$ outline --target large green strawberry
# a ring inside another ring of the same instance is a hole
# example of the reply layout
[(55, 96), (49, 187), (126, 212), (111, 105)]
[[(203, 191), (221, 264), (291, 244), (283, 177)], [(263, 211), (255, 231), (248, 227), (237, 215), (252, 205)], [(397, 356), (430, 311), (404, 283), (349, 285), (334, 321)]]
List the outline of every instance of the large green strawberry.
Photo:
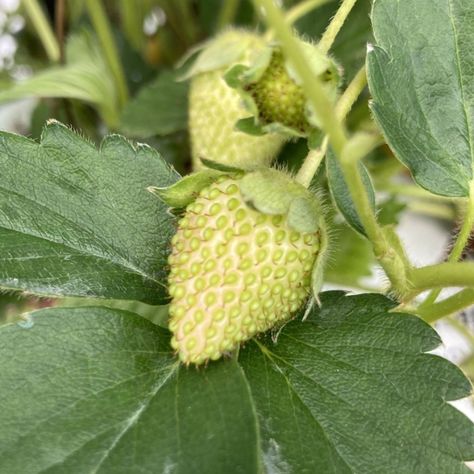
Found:
[(225, 72), (236, 63), (248, 64), (252, 57), (265, 47), (265, 42), (261, 36), (242, 30), (230, 29), (206, 44), (184, 78), (191, 78), (189, 102), (189, 126), (193, 164), (194, 169), (200, 169), (202, 165), (201, 160), (206, 159), (226, 165), (246, 169), (251, 169), (269, 165), (280, 149), (286, 137), (275, 134), (269, 134), (261, 136), (253, 136), (235, 129), (236, 123), (249, 115), (242, 103), (239, 93), (228, 85), (224, 79)]
[(170, 267), (169, 290), (172, 300), (170, 307), (170, 329), (173, 333), (172, 344), (183, 362), (200, 364), (210, 359), (215, 359), (237, 347), (240, 343), (289, 319), (302, 305), (309, 295), (313, 284), (318, 285), (319, 272), (313, 270), (321, 264), (320, 260), (325, 244), (324, 226), (317, 202), (313, 194), (281, 172), (268, 168), (244, 175), (223, 176), (201, 190), (194, 202), (188, 205), (172, 241), (172, 252), (169, 258)]

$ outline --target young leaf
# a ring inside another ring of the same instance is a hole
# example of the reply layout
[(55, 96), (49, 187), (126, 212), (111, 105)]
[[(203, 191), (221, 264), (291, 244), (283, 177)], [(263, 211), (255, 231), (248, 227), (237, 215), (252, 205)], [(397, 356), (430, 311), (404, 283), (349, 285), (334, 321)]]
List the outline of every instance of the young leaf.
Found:
[(373, 98), (372, 110), (395, 154), (409, 168), (418, 184), (436, 194), (451, 196), (465, 196), (469, 194), (469, 183), (473, 177), (474, 143), (474, 76), (472, 69), (474, 57), (474, 3), (470, 0), (438, 0), (435, 9), (432, 0), (406, 0), (399, 2), (388, 0), (376, 0), (373, 5), (372, 20), (376, 44), (368, 53), (368, 71), (369, 85)]
[(147, 138), (154, 135), (166, 135), (178, 131), (185, 130), (187, 126), (188, 92), (189, 86), (187, 82), (176, 82), (177, 73), (170, 71), (164, 71), (151, 83), (143, 87), (135, 98), (127, 104), (123, 112), (122, 121), (120, 128), (123, 132), (138, 138)]
[(180, 367), (169, 351), (169, 333), (132, 313), (102, 308), (58, 308), (34, 312), (23, 324), (0, 326), (0, 397), (3, 406), (0, 415), (0, 472), (103, 473), (155, 472), (220, 473), (302, 472), (427, 474), (436, 473), (470, 473), (463, 462), (474, 458), (474, 428), (467, 418), (446, 402), (467, 396), (472, 388), (462, 372), (442, 358), (422, 353), (434, 349), (440, 341), (433, 329), (416, 317), (390, 312), (394, 303), (380, 295), (345, 296), (341, 291), (322, 294), (322, 309), (314, 308), (305, 322), (293, 321), (282, 329), (275, 344), (268, 336), (250, 343), (240, 351), (239, 363), (232, 359), (218, 361), (200, 369)]
[[(357, 213), (356, 209), (348, 188), (341, 168), (332, 151), (328, 151), (326, 158), (326, 169), (331, 195), (338, 209), (344, 217), (349, 225), (356, 231), (365, 236), (365, 231)], [(360, 172), (371, 204), (373, 209), (375, 209), (375, 192), (369, 175), (363, 163), (359, 163)]]
[(0, 189), (0, 286), (49, 295), (93, 296), (108, 298), (134, 299), (153, 304), (165, 302), (166, 263), (169, 241), (174, 231), (173, 219), (166, 212), (167, 206), (146, 191), (149, 186), (168, 186), (179, 177), (152, 148), (145, 146), (134, 147), (123, 138), (115, 135), (105, 138), (99, 150), (64, 126), (53, 121), (45, 129), (40, 144), (23, 137), (7, 133), (0, 133), (0, 174), (2, 178)]

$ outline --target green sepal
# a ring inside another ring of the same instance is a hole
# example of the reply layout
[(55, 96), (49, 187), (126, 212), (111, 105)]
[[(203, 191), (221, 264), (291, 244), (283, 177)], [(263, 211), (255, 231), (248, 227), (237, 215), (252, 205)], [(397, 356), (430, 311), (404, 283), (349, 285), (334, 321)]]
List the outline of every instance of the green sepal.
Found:
[(304, 196), (307, 191), (304, 187), (295, 182), (288, 176), (281, 172), (274, 169), (261, 169), (247, 174), (241, 181), (240, 186), (240, 191), (245, 202), (251, 207), (265, 214), (272, 215), (287, 215), (291, 203), (295, 198)]
[(274, 169), (263, 169), (245, 174), (240, 183), (240, 192), (248, 206), (264, 214), (271, 215), (285, 215), (288, 219), (288, 224), (292, 229), (302, 233), (311, 232), (316, 232), (320, 227), (321, 210), (316, 197), (307, 189), (282, 172)]
[(256, 123), (255, 118), (251, 116), (238, 120), (235, 125), (235, 129), (241, 132), (254, 136), (263, 136), (266, 132), (260, 124)]
[(303, 138), (307, 136), (307, 134), (293, 128), (287, 126), (279, 122), (273, 122), (262, 126), (262, 130), (263, 130), (267, 133), (274, 133), (286, 136), (290, 138)]
[(148, 191), (155, 195), (172, 208), (177, 209), (182, 209), (195, 200), (201, 190), (210, 185), (222, 174), (219, 171), (211, 169), (207, 169), (185, 176), (169, 187), (148, 187)]
[(201, 158), (200, 160), (205, 167), (215, 171), (226, 173), (241, 173), (245, 172), (245, 169), (235, 167), (221, 163), (211, 160), (205, 158)]
[(237, 89), (242, 85), (242, 77), (249, 68), (242, 64), (237, 64), (229, 69), (224, 75), (223, 78), (229, 87)]
[(320, 208), (313, 196), (296, 197), (290, 204), (287, 216), (288, 225), (295, 230), (302, 233), (315, 233), (319, 228)]
[(192, 49), (189, 54), (184, 57), (184, 62), (195, 53), (200, 50), (199, 54), (191, 66), (180, 78), (180, 80), (187, 80), (199, 74), (218, 70), (229, 66), (237, 62), (242, 59), (249, 48), (255, 41), (254, 35), (249, 34), (245, 35), (244, 32), (237, 30), (228, 30), (220, 35)]

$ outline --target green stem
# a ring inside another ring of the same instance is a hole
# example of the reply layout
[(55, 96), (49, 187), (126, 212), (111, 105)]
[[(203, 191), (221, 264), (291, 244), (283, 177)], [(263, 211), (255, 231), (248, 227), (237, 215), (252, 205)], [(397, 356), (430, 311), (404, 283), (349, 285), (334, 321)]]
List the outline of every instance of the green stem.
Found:
[(311, 182), (327, 152), (328, 144), (327, 136), (326, 136), (320, 148), (314, 150), (310, 150), (298, 172), (295, 178), (295, 180), (307, 188), (310, 186)]
[[(367, 83), (366, 72), (365, 66), (363, 66), (356, 75), (338, 101), (336, 105), (336, 115), (341, 121), (344, 120)], [(320, 165), (321, 162), (327, 152), (328, 144), (328, 138), (326, 135), (320, 148), (316, 150), (311, 150), (308, 154), (295, 179), (305, 187), (309, 186)]]
[(108, 20), (101, 0), (86, 0), (86, 6), (102, 47), (107, 62), (117, 84), (119, 102), (122, 107), (128, 101), (128, 89), (122, 65), (120, 61), (118, 52)]
[(288, 24), (292, 25), (312, 10), (317, 8), (329, 2), (331, 0), (306, 0), (296, 5), (287, 11), (285, 18)]
[(464, 287), (470, 287), (474, 288), (474, 263), (460, 262), (462, 263), (449, 262), (439, 264), (418, 268), (411, 269), (409, 276), (412, 285), (413, 291), (410, 296), (415, 296), (422, 291), (433, 288), (455, 287), (459, 286)]
[[(449, 262), (456, 262), (461, 258), (463, 251), (469, 240), (474, 224), (474, 184), (471, 184), (469, 198), (466, 204), (466, 209), (462, 225), (452, 250), (447, 260)], [(441, 289), (433, 289), (421, 306), (433, 304), (439, 295)]]
[(366, 66), (364, 65), (357, 73), (340, 98), (336, 106), (336, 113), (337, 117), (341, 120), (345, 119), (367, 84)]
[(380, 263), (391, 282), (394, 289), (403, 297), (408, 293), (407, 272), (406, 263), (393, 246), (378, 223), (375, 215), (372, 209), (366, 189), (359, 170), (359, 163), (348, 156), (340, 160), (343, 173), (359, 217), (363, 225), (367, 235), (372, 244), (376, 258)]
[(239, 4), (239, 0), (224, 0), (222, 4), (217, 22), (217, 29), (218, 31), (230, 24), (232, 24), (235, 18)]
[(415, 312), (426, 321), (432, 323), (449, 315), (454, 314), (474, 304), (474, 289), (469, 288), (460, 291), (452, 296), (445, 299), (437, 303), (418, 308)]
[(319, 43), (319, 47), (323, 53), (327, 53), (330, 49), (333, 44), (336, 37), (356, 2), (356, 0), (343, 0), (343, 1), (336, 14), (333, 18), (331, 22), (323, 34)]
[(415, 185), (411, 184), (396, 184), (389, 182), (385, 180), (377, 180), (375, 184), (378, 189), (392, 193), (396, 194), (400, 194), (409, 197), (431, 200), (435, 200), (447, 203), (452, 202), (456, 202), (460, 198), (454, 198), (437, 195), (431, 193)]
[(282, 13), (272, 0), (253, 0), (257, 8), (261, 7), (266, 13), (268, 25), (274, 29), (276, 35), (281, 42), (281, 46), (285, 55), (292, 64), (296, 72), (301, 79), (303, 90), (320, 118), (322, 124), (322, 128), (328, 136), (332, 146), (337, 154), (340, 154), (347, 141), (346, 132), (336, 116), (333, 105), (327, 96), (320, 79), (315, 77), (304, 54), (293, 36), (292, 32)]
[(455, 213), (451, 207), (444, 205), (440, 203), (434, 203), (418, 201), (412, 201), (406, 204), (407, 207), (410, 211), (439, 219), (446, 220), (450, 222), (455, 218)]
[(23, 5), (27, 13), (37, 32), (49, 59), (54, 62), (58, 62), (60, 59), (60, 48), (50, 24), (37, 0), (23, 0)]

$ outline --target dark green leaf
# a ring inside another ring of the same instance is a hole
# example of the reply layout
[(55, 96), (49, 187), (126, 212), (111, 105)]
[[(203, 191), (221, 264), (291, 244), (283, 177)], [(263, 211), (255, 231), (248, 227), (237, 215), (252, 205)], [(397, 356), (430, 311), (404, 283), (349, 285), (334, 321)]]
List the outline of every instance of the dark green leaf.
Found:
[(432, 350), (441, 342), (432, 328), (416, 317), (389, 312), (395, 304), (381, 295), (346, 296), (338, 291), (322, 294), (322, 309), (314, 309), (305, 322), (292, 321), (283, 328), (276, 344), (266, 335), (240, 350), (239, 365), (232, 359), (209, 364), (207, 368), (180, 367), (170, 353), (168, 332), (131, 313), (103, 308), (52, 309), (36, 312), (20, 325), (7, 325), (0, 328), (0, 427), (0, 471), (10, 474), (39, 473), (159, 473), (164, 472), (191, 473), (330, 473), (459, 474), (471, 472), (462, 462), (474, 458), (474, 428), (467, 418), (446, 402), (469, 395), (471, 386), (460, 370), (444, 359), (423, 353)]
[[(356, 210), (341, 168), (332, 151), (329, 151), (326, 156), (326, 169), (331, 195), (337, 207), (348, 223), (352, 228), (363, 235), (365, 235), (365, 232)], [(373, 209), (375, 209), (375, 194), (370, 177), (364, 165), (359, 162), (359, 169)]]
[(0, 397), (2, 408), (0, 415), (0, 472), (11, 474), (38, 473), (133, 473), (236, 473), (249, 474), (258, 472), (258, 439), (253, 405), (245, 378), (237, 363), (230, 361), (213, 364), (206, 370), (180, 367), (169, 351), (168, 332), (131, 313), (101, 308), (57, 309), (33, 313), (28, 323), (0, 327)]
[(141, 300), (148, 303), (158, 304), (165, 301), (166, 264), (169, 242), (174, 230), (173, 220), (166, 212), (166, 206), (145, 189), (150, 186), (164, 186), (172, 184), (178, 177), (152, 148), (145, 146), (134, 147), (124, 139), (116, 135), (108, 136), (102, 143), (99, 151), (92, 145), (59, 123), (53, 122), (46, 127), (40, 144), (23, 137), (6, 133), (0, 133), (0, 174), (2, 178), (0, 189), (0, 286), (49, 295), (70, 295)]
[(390, 145), (399, 159), (409, 167), (417, 183), (433, 193), (450, 196), (466, 196), (469, 192), (469, 183), (473, 177), (474, 143), (474, 75), (472, 65), (474, 61), (474, 2), (470, 0), (438, 0), (434, 6), (433, 0), (406, 0), (399, 2), (388, 0), (375, 0), (372, 19), (377, 46), (368, 54), (369, 85), (373, 98), (372, 110)]
[(467, 418), (445, 402), (470, 395), (471, 386), (461, 371), (442, 358), (422, 353), (433, 349), (441, 342), (434, 331), (417, 317), (388, 313), (394, 304), (381, 295), (364, 295), (347, 297), (341, 292), (322, 293), (322, 310), (316, 309), (304, 323), (297, 321), (288, 324), (280, 333), (277, 344), (273, 344), (270, 338), (249, 344), (245, 351), (241, 351), (240, 360), (250, 385), (259, 418), (263, 457), (267, 472), (389, 474), (470, 473), (463, 460), (474, 459), (474, 426)]
[(154, 82), (143, 87), (135, 98), (128, 103), (123, 112), (121, 127), (121, 131), (138, 138), (147, 138), (154, 135), (165, 135), (186, 129), (187, 125), (188, 93), (189, 83), (176, 81), (177, 73), (170, 71), (163, 71)]

